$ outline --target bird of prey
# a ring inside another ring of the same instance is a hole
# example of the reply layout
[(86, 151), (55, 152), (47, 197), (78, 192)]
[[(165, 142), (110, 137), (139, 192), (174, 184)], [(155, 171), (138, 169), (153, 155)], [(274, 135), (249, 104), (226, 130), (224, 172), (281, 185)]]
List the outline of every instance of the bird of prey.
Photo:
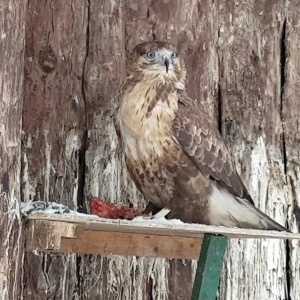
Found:
[(119, 134), (129, 174), (150, 205), (148, 206), (159, 210), (155, 217), (164, 217), (180, 219), (184, 222), (233, 227), (287, 231), (288, 230), (276, 222), (255, 207), (251, 197), (236, 170), (231, 156), (218, 130), (209, 116), (198, 102), (189, 97), (185, 88), (186, 76), (186, 71), (183, 60), (175, 47), (168, 43), (160, 41), (150, 41), (138, 45), (134, 48), (127, 61), (127, 74), (126, 81), (122, 89), (122, 94), (116, 120), (116, 128)]

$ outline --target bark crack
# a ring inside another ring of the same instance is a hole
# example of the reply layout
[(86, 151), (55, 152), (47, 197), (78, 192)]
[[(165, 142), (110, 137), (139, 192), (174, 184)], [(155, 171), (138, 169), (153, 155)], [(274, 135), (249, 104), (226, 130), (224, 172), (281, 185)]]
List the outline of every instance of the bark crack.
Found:
[(90, 37), (90, 0), (87, 0), (87, 16), (86, 39), (86, 51), (84, 60), (83, 65), (82, 74), (81, 79), (82, 77), (82, 85), (81, 87), (82, 91), (82, 95), (84, 106), (84, 122), (85, 130), (82, 137), (81, 149), (79, 155), (79, 181), (78, 185), (77, 204), (80, 210), (84, 210), (85, 205), (84, 204), (85, 199), (84, 195), (85, 181), (85, 168), (86, 166), (85, 157), (87, 146), (87, 140), (88, 136), (87, 132), (88, 124), (87, 105), (85, 89), (85, 82), (86, 80), (85, 75), (85, 71), (87, 68), (87, 61), (89, 53)]
[[(221, 135), (223, 135), (222, 128), (223, 126), (222, 121), (223, 113), (222, 96), (220, 83), (218, 83), (217, 98), (218, 114), (218, 129)], [(220, 73), (219, 75), (219, 81), (220, 79)]]
[(148, 21), (151, 25), (151, 29), (152, 39), (155, 40), (156, 40), (156, 34), (154, 32), (154, 28), (153, 21), (152, 23), (150, 19), (149, 21), (150, 17), (150, 9), (152, 2), (153, 1), (151, 1), (149, 6), (147, 10), (147, 19)]
[[(220, 68), (221, 64), (220, 51), (217, 51), (217, 61), (218, 77), (217, 96), (217, 108), (218, 112), (217, 121), (218, 129), (221, 135), (223, 135), (222, 128), (223, 130), (223, 111), (222, 98), (221, 83), (220, 83), (222, 76)], [(219, 43), (220, 37), (220, 29), (219, 20), (217, 16), (217, 24), (218, 28), (217, 35), (217, 44)], [(216, 49), (219, 50), (219, 47)]]
[[(284, 120), (283, 106), (284, 104), (284, 92), (286, 80), (286, 63), (287, 59), (286, 52), (286, 17), (283, 23), (280, 41), (280, 98), (280, 114), (282, 125), (282, 134), (281, 138), (282, 142), (282, 152), (284, 168), (284, 172), (286, 180), (288, 179), (287, 172), (287, 166), (288, 162), (286, 148)], [(288, 239), (285, 244), (286, 250), (286, 293), (285, 300), (291, 300), (291, 280), (290, 275), (291, 277), (290, 260), (290, 244)]]
[(285, 176), (287, 173), (287, 162), (286, 145), (285, 141), (284, 122), (283, 108), (284, 96), (284, 89), (286, 80), (285, 76), (286, 70), (286, 18), (283, 23), (282, 32), (280, 42), (280, 73), (281, 71), (280, 80), (281, 93), (280, 96), (280, 112), (282, 124), (282, 148), (283, 156), (284, 168)]
[[(87, 66), (87, 61), (89, 53), (90, 37), (90, 17), (91, 13), (90, 6), (90, 0), (87, 0), (87, 15), (86, 38), (86, 50), (85, 57), (83, 62), (82, 75), (81, 77), (82, 81), (81, 90), (82, 88), (82, 95), (84, 106), (84, 123), (85, 129), (82, 138), (81, 148), (79, 152), (78, 159), (78, 186), (77, 201), (78, 211), (82, 212), (86, 212), (85, 201), (85, 183), (86, 163), (86, 159), (85, 159), (87, 147), (88, 131), (87, 129), (88, 127), (87, 105), (85, 89), (85, 73)], [(76, 259), (76, 269), (77, 289), (79, 297), (81, 299), (82, 290), (81, 286), (82, 282), (81, 273), (81, 256), (77, 254)]]
[[(51, 27), (54, 34), (55, 29), (54, 22), (54, 11), (53, 4), (53, 0), (51, 0), (49, 6), (51, 10)], [(48, 37), (48, 43), (49, 41), (49, 35)]]

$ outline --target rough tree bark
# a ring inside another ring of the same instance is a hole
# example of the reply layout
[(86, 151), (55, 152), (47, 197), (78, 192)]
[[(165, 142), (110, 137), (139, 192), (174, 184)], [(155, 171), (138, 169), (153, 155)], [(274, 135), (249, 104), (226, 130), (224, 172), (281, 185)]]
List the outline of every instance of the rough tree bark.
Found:
[[(286, 187), (286, 180), (284, 170), (284, 163), (283, 130), (281, 118), (281, 42), (284, 25), (284, 7), (281, 0), (275, 1), (243, 1), (236, 5), (227, 3), (220, 6), (220, 31), (219, 40), (220, 74), (222, 118), (222, 128), (227, 142), (233, 151), (237, 166), (257, 205), (262, 210), (268, 212), (271, 217), (284, 224), (287, 217), (287, 205), (289, 200)], [(286, 251), (284, 241), (261, 240), (257, 241), (244, 241), (231, 241), (228, 253), (228, 258), (224, 272), (223, 284), (220, 299), (285, 299), (286, 279)]]
[(20, 157), (21, 151), (21, 126), (23, 87), (24, 50), (25, 32), (25, 16), (26, 8), (25, 1), (11, 0), (0, 3), (0, 120), (0, 299), (16, 299), (21, 295), (22, 287), (22, 260), (23, 256), (22, 227), (19, 210), (20, 204), (20, 181), (21, 161)]
[[(84, 152), (85, 114), (85, 108), (83, 88), (83, 70), (86, 53), (86, 30), (88, 22), (87, 6), (85, 1), (78, 0), (42, 2), (38, 0), (28, 1), (27, 11), (25, 65), (25, 92), (23, 112), (22, 167), (22, 201), (42, 200), (47, 201), (57, 201), (76, 209), (82, 205), (82, 194)], [(24, 299), (69, 299), (70, 295), (77, 295), (77, 266), (79, 258), (74, 255), (61, 256), (26, 253), (24, 277), (25, 284), (24, 293)]]
[[(300, 92), (300, 54), (299, 50), (300, 46), (300, 36), (299, 19), (300, 7), (298, 1), (289, 1), (286, 7), (286, 17), (284, 21), (284, 25), (282, 35), (282, 42), (281, 46), (282, 52), (281, 88), (282, 86), (281, 103), (281, 110), (283, 125), (283, 141), (285, 172), (288, 187), (289, 199), (289, 223), (293, 231), (300, 232), (300, 106), (299, 102)], [(288, 281), (288, 299), (297, 299), (300, 294), (300, 259), (299, 242), (291, 241), (286, 244)]]
[[(299, 105), (299, 33), (298, 18), (300, 7), (297, 1), (271, 0), (215, 1), (193, 0), (86, 0), (46, 1), (30, 0), (27, 6), (25, 68), (25, 92), (23, 112), (22, 165), (22, 200), (29, 201), (38, 199), (61, 202), (71, 207), (86, 210), (88, 195), (98, 196), (113, 202), (130, 202), (142, 208), (145, 202), (128, 177), (110, 117), (116, 93), (124, 77), (126, 55), (137, 43), (151, 39), (168, 40), (178, 46), (185, 58), (188, 71), (188, 93), (203, 103), (218, 125), (233, 153), (239, 171), (259, 207), (283, 224), (287, 220), (293, 231), (299, 230), (300, 209), (299, 126), (300, 122)], [(10, 285), (6, 295), (19, 299), (24, 292), (23, 299), (104, 299), (140, 300), (189, 299), (194, 275), (195, 262), (159, 259), (63, 255), (49, 255), (26, 253), (22, 291), (15, 285)], [(238, 240), (230, 243), (219, 299), (298, 299), (300, 275), (299, 266), (299, 243), (267, 240), (257, 241)], [(0, 48), (2, 57), (1, 73), (9, 75), (0, 79), (0, 122), (9, 126), (0, 131), (0, 156), (1, 162), (0, 175), (2, 192), (7, 192), (7, 177), (9, 182), (9, 202), (1, 201), (1, 211), (5, 212), (19, 202), (20, 140), (19, 127), (22, 92), (22, 73), (13, 73), (17, 65), (22, 71), (22, 57), (25, 7), (20, 5), (12, 9), (17, 2), (10, 0), (10, 15), (3, 9), (4, 31), (10, 39), (4, 39), (7, 46)], [(4, 263), (1, 255), (1, 285), (7, 288), (11, 277), (7, 273), (7, 262), (12, 255), (20, 259), (22, 245), (18, 240), (17, 219), (5, 217), (3, 224), (14, 231), (11, 250), (7, 252), (5, 237), (0, 235), (1, 254), (5, 252)], [(21, 276), (17, 265), (10, 265), (17, 276)]]

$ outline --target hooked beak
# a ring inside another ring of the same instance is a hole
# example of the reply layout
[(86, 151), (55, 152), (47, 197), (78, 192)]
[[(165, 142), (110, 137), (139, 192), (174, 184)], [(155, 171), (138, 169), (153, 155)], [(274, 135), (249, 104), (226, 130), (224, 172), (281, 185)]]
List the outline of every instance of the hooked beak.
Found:
[(166, 67), (166, 73), (168, 73), (169, 67), (169, 58), (165, 58), (164, 61), (164, 63)]

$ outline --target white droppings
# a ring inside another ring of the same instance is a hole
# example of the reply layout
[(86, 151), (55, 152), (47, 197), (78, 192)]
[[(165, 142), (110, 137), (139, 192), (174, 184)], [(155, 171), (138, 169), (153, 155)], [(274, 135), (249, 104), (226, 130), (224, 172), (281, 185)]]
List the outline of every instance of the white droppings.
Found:
[(36, 194), (36, 190), (37, 184), (36, 179), (32, 179), (30, 175), (28, 159), (25, 151), (23, 154), (23, 166), (22, 181), (23, 187), (22, 191), (23, 195), (23, 199), (26, 201), (28, 201), (31, 199), (35, 199)]
[(228, 43), (231, 44), (233, 43), (234, 39), (234, 35), (231, 35), (228, 39)]
[(7, 144), (7, 148), (9, 148), (18, 147), (19, 145), (19, 143), (15, 141), (8, 141)]
[(66, 159), (71, 160), (72, 160), (73, 156), (76, 152), (80, 150), (81, 146), (81, 140), (78, 135), (78, 130), (73, 128), (67, 132), (65, 148), (65, 153)]
[(135, 218), (130, 222), (134, 222), (141, 223), (141, 221), (144, 225), (148, 224), (149, 225), (157, 224), (174, 225), (180, 225), (185, 224), (180, 220), (176, 219), (168, 220), (163, 217), (159, 218), (149, 218), (140, 216)]
[[(291, 190), (290, 191), (291, 198), (289, 202), (293, 204), (289, 207), (289, 217), (291, 220), (290, 224), (292, 232), (299, 232), (299, 228), (297, 222), (294, 212), (295, 204), (300, 208), (300, 164), (295, 162), (296, 156), (294, 161), (289, 164), (288, 172), (289, 176), (290, 186)], [(300, 241), (293, 240), (288, 242), (290, 251), (290, 286), (290, 291), (291, 299), (296, 299), (300, 294), (300, 250), (299, 252), (300, 246)]]
[(36, 202), (21, 202), (20, 207), (20, 212), (24, 215), (26, 216), (30, 214), (60, 214), (77, 215), (75, 216), (81, 215), (85, 217), (88, 217), (89, 215), (79, 213), (75, 211), (70, 209), (66, 206), (62, 204), (54, 202), (34, 201)]
[(166, 259), (161, 258), (157, 258), (155, 259), (151, 259), (150, 262), (151, 263), (149, 270), (151, 271), (150, 276), (152, 280), (153, 284), (153, 298), (155, 299), (164, 300), (168, 300), (168, 270), (169, 265)]
[[(32, 136), (33, 135), (30, 134), (26, 135), (26, 139), (23, 143), (24, 147), (28, 149), (31, 149), (33, 145)], [(25, 132), (24, 133), (23, 131), (22, 136), (25, 136)]]
[(80, 103), (77, 95), (75, 95), (74, 98), (73, 98), (77, 106), (78, 104), (78, 107)]
[(51, 153), (52, 147), (49, 138), (49, 132), (48, 130), (44, 130), (45, 148), (45, 156), (44, 175), (44, 192), (43, 199), (44, 201), (48, 201), (49, 199), (50, 183), (51, 169)]

